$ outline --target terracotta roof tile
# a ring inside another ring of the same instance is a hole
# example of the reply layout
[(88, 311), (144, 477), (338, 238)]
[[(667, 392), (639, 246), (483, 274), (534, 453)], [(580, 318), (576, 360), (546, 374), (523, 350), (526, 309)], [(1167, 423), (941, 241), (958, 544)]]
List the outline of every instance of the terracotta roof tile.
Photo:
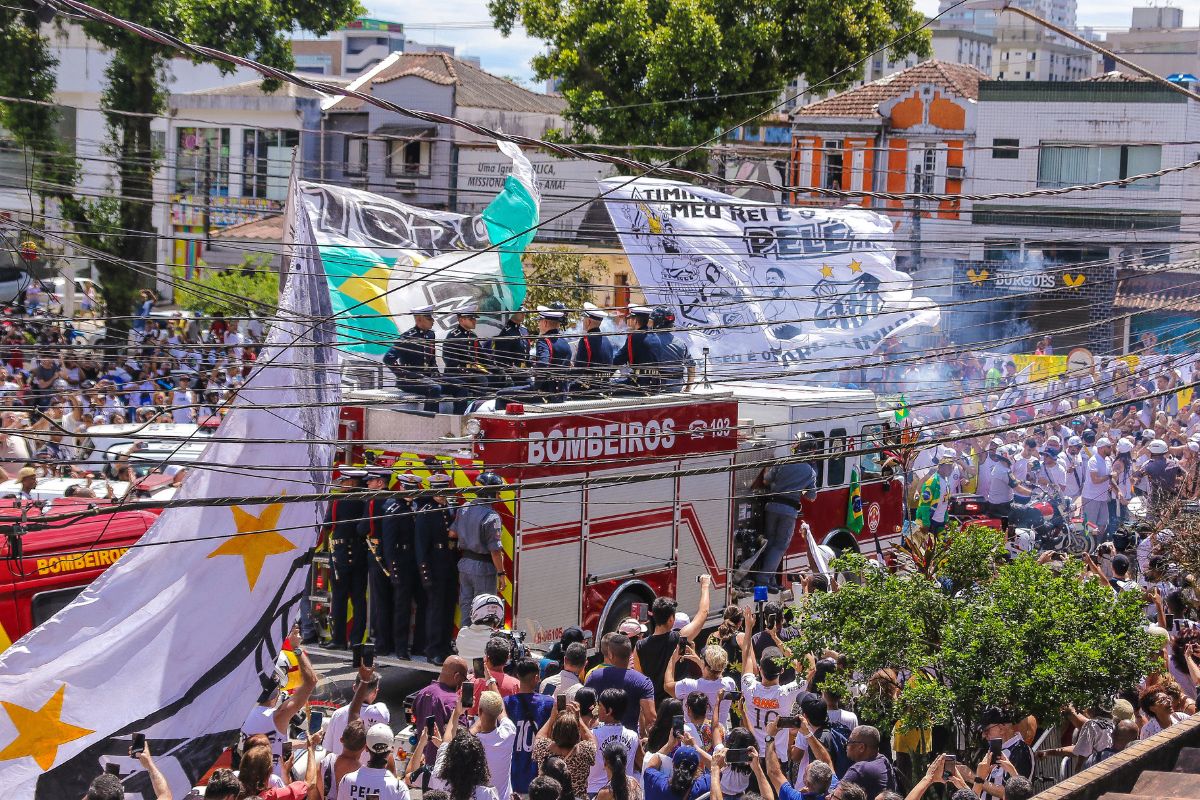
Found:
[(212, 238), (216, 239), (239, 240), (253, 240), (275, 242), (282, 242), (286, 222), (284, 214), (276, 214), (247, 221), (226, 227), (212, 233)]
[(859, 87), (851, 89), (804, 107), (795, 112), (795, 117), (835, 117), (872, 118), (878, 116), (878, 105), (883, 101), (901, 96), (916, 86), (922, 84), (932, 84), (944, 87), (967, 99), (978, 100), (980, 81), (989, 80), (989, 76), (973, 66), (931, 60)]

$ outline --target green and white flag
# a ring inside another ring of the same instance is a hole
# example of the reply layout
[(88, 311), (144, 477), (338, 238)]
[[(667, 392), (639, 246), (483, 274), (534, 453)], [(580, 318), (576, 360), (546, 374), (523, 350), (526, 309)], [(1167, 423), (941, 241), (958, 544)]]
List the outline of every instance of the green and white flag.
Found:
[(330, 287), (333, 310), (339, 314), (338, 343), (341, 350), (379, 360), (399, 334), (412, 325), (411, 308), (433, 305), (439, 322), (447, 328), (454, 322), (449, 312), (471, 303), (479, 306), (481, 337), (498, 331), (502, 313), (522, 304), (526, 290), (521, 258), (534, 235), (539, 218), (539, 193), (531, 164), (516, 145), (500, 141), (498, 148), (512, 159), (512, 168), (499, 195), (479, 214), (472, 216), (411, 206), (385, 196), (339, 186), (300, 183), (300, 203), (313, 228)]

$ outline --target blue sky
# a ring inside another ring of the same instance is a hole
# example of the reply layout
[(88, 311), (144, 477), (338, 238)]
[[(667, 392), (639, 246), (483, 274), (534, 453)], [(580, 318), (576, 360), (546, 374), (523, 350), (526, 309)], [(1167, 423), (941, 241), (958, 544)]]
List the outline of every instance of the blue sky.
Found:
[[(439, 0), (435, 2), (400, 3), (396, 0), (363, 0), (373, 17), (407, 24), (409, 37), (418, 41), (457, 45), (460, 53), (479, 56), (485, 68), (494, 73), (530, 79), (529, 59), (539, 50), (540, 44), (517, 32), (507, 40), (494, 30), (484, 27), (464, 29), (425, 27), (440, 25), (461, 25), (465, 23), (486, 23), (489, 19), (486, 0)], [(1079, 23), (1105, 29), (1128, 27), (1133, 3), (1117, 0), (1080, 0)], [(1171, 3), (1184, 9), (1184, 25), (1197, 26), (1200, 22), (1200, 0)], [(938, 0), (917, 0), (918, 8), (928, 14), (936, 13)]]

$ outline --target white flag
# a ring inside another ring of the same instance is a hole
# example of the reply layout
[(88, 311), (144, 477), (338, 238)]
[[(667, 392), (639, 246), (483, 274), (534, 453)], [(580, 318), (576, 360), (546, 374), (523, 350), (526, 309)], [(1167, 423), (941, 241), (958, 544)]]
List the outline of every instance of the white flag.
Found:
[(229, 743), (272, 676), (277, 651), (296, 617), (308, 570), (306, 554), (314, 544), (323, 513), (322, 503), (286, 503), (286, 496), (320, 492), (328, 486), (339, 398), (334, 334), (329, 293), (307, 220), (292, 206), (289, 240), (296, 242), (277, 322), (248, 382), (203, 455), (199, 466), (191, 469), (176, 500), (224, 497), (278, 497), (280, 502), (240, 506), (170, 508), (163, 513), (142, 539), (67, 607), (0, 654), (0, 795), (7, 800), (75, 800), (110, 761), (121, 767), (127, 797), (153, 798), (147, 777), (127, 754), (133, 733), (146, 733), (150, 750), (177, 798), (183, 797)]
[(718, 376), (743, 379), (759, 372), (805, 374), (814, 370), (855, 366), (890, 336), (900, 336), (937, 323), (939, 311), (932, 302), (913, 296), (911, 277), (895, 268), (892, 224), (886, 217), (867, 210), (784, 206), (742, 199), (709, 189), (667, 180), (614, 178), (602, 181), (610, 216), (648, 301), (675, 308), (679, 327), (690, 333), (694, 350), (706, 345)]

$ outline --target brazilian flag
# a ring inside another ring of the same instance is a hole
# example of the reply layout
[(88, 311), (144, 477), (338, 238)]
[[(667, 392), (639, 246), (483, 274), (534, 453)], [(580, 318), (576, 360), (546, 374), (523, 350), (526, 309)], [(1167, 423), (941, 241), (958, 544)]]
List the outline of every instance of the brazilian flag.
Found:
[(907, 402), (903, 394), (901, 394), (899, 405), (894, 412), (894, 417), (897, 424), (902, 426), (909, 416), (909, 410)]
[(863, 512), (863, 504), (858, 469), (853, 467), (851, 471), (849, 496), (847, 512), (846, 528), (856, 534), (862, 531), (864, 521)]

